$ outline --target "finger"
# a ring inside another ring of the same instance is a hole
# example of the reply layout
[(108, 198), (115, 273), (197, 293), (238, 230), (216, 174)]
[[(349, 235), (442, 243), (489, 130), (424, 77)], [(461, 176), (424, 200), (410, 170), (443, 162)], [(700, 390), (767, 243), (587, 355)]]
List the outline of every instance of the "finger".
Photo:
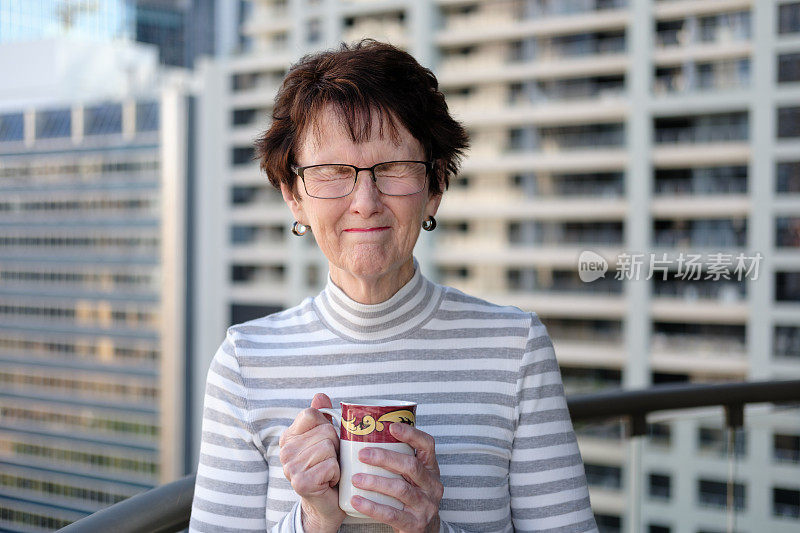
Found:
[(390, 496), (402, 502), (406, 508), (413, 507), (418, 507), (425, 497), (424, 493), (417, 487), (410, 484), (403, 478), (390, 478), (382, 476), (359, 473), (351, 477), (353, 485), (358, 488), (371, 491), (376, 492)]
[(335, 459), (330, 458), (318, 463), (308, 470), (299, 473), (291, 479), (291, 483), (292, 487), (298, 495), (305, 496), (317, 496), (322, 494), (334, 486), (339, 480), (340, 472), (338, 464)]
[(300, 412), (289, 427), (282, 433), (278, 444), (283, 445), (287, 439), (304, 433), (317, 426), (324, 424), (331, 425), (324, 415), (315, 408), (307, 408)]
[[(332, 401), (326, 394), (322, 393), (316, 393), (313, 398), (311, 403), (311, 407), (316, 409), (325, 408), (332, 408)], [(324, 413), (325, 418), (330, 422), (332, 421), (332, 416)]]
[(328, 458), (332, 458), (336, 459), (338, 455), (337, 447), (332, 440), (323, 437), (315, 436), (314, 440), (310, 439), (295, 443), (290, 441), (289, 445), (280, 450), (279, 457), (282, 464), (288, 467), (292, 471), (307, 469), (317, 463)]
[(381, 523), (389, 525), (397, 530), (404, 531), (415, 530), (419, 522), (414, 515), (405, 510), (400, 510), (390, 506), (377, 503), (360, 496), (353, 496), (351, 499), (351, 505), (359, 512), (372, 518)]
[(425, 468), (420, 460), (413, 456), (381, 448), (369, 447), (359, 451), (358, 457), (361, 462), (371, 465), (381, 467), (404, 477), (417, 486), (426, 489), (433, 486), (433, 479), (431, 473)]
[(335, 428), (329, 424), (321, 424), (300, 435), (291, 435), (285, 439), (280, 448), (279, 456), (282, 462), (296, 455), (305, 449), (316, 444), (321, 441), (326, 440), (330, 441), (337, 455), (340, 445), (340, 441)]
[(428, 469), (439, 475), (439, 468), (435, 453), (435, 439), (427, 433), (415, 427), (408, 424), (398, 423), (392, 423), (389, 427), (389, 431), (396, 439), (406, 443), (416, 450), (416, 456), (423, 464)]

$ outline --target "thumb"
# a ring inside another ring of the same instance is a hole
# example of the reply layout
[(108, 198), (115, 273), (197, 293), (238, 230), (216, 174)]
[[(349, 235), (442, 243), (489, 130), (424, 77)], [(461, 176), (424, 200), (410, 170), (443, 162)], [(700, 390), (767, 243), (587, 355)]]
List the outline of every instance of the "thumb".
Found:
[(326, 394), (322, 393), (316, 393), (313, 398), (310, 407), (317, 409), (322, 408), (331, 408), (332, 404), (331, 400)]
[[(322, 393), (318, 393), (314, 395), (311, 403), (311, 407), (316, 409), (323, 408), (331, 408), (332, 404), (331, 400), (326, 394)], [(325, 414), (324, 415), (329, 422), (332, 422), (332, 418), (331, 415)]]

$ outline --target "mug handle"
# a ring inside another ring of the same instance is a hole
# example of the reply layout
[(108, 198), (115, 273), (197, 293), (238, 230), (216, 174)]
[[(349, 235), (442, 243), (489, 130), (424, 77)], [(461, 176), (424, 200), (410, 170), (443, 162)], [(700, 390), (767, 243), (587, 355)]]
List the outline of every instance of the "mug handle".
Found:
[(331, 408), (318, 408), (317, 410), (322, 413), (330, 415), (335, 421), (334, 425), (341, 427), (341, 420), (342, 418), (341, 409)]

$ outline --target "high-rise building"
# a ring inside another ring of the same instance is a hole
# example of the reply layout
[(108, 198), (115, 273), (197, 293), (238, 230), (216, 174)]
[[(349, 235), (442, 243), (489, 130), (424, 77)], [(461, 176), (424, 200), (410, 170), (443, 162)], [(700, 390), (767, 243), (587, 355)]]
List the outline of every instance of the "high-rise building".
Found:
[(131, 40), (155, 45), (158, 49), (160, 64), (191, 68), (196, 58), (202, 55), (212, 56), (219, 51), (218, 34), (234, 30), (225, 17), (217, 17), (229, 9), (232, 2), (223, 0), (0, 0), (0, 43), (15, 42), (27, 42), (58, 37), (78, 38), (100, 42)]
[[(253, 139), (268, 126), (275, 93), (290, 64), (305, 53), (367, 36), (402, 46), (435, 72), (451, 107), (471, 133), (472, 147), (461, 174), (443, 198), (437, 231), (423, 238), (415, 251), (426, 273), (437, 280), (490, 300), (538, 312), (550, 330), (569, 393), (608, 387), (641, 388), (664, 382), (784, 378), (800, 375), (800, 2), (793, 0), (405, 0), (379, 2), (320, 0), (252, 0), (241, 3), (239, 56), (204, 66), (209, 83), (201, 107), (199, 235), (196, 275), (209, 290), (198, 297), (206, 325), (196, 336), (197, 354), (209, 362), (228, 325), (292, 305), (321, 289), (328, 266), (309, 238), (299, 239), (289, 234), (290, 213), (253, 161)], [(718, 453), (726, 444), (723, 418), (716, 412), (652, 425), (653, 436), (644, 444), (622, 445), (615, 427), (585, 428), (580, 436), (596, 514), (604, 531), (694, 532), (724, 530), (728, 462)], [(800, 524), (800, 427), (795, 414), (765, 413), (737, 441), (735, 486), (736, 530), (788, 532)], [(578, 278), (578, 257), (589, 249), (610, 261), (607, 276), (587, 283)], [(741, 255), (759, 268), (746, 281), (714, 274)], [(637, 280), (616, 280), (630, 255), (645, 261)], [(688, 257), (699, 254), (699, 280), (685, 277)]]
[(185, 473), (185, 369), (187, 288), (186, 269), (187, 198), (190, 140), (191, 101), (182, 75), (159, 73), (156, 50), (122, 41), (106, 47), (60, 39), (0, 45), (0, 71), (15, 75), (0, 77), (0, 400), (0, 531), (51, 531), (127, 497), (176, 478)]

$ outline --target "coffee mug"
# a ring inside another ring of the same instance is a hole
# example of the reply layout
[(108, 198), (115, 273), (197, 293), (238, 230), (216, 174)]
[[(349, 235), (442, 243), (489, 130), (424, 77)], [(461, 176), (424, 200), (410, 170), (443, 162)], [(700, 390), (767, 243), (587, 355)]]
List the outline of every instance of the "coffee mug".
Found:
[(397, 478), (403, 477), (386, 469), (363, 463), (358, 459), (359, 450), (368, 447), (378, 447), (414, 456), (415, 452), (411, 446), (394, 438), (389, 431), (390, 423), (404, 423), (415, 426), (415, 416), (416, 404), (412, 402), (389, 400), (361, 400), (357, 402), (341, 402), (341, 409), (319, 408), (320, 412), (331, 415), (340, 428), (340, 443), (339, 460), (340, 468), (339, 495), (339, 507), (349, 516), (364, 518), (370, 518), (354, 509), (350, 502), (352, 496), (358, 495), (378, 503), (401, 509), (405, 506), (400, 501), (384, 494), (357, 488), (352, 485), (351, 479), (354, 474), (361, 473)]

